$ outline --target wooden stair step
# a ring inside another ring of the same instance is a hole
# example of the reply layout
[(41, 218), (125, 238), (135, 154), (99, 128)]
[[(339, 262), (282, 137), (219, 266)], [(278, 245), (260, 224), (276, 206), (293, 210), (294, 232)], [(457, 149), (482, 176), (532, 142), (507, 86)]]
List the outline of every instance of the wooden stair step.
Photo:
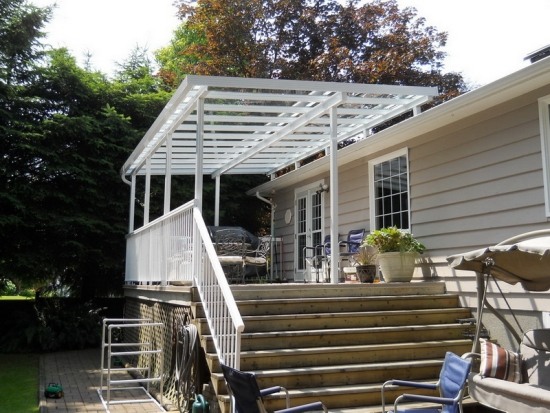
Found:
[(445, 283), (440, 281), (433, 281), (429, 282), (393, 283), (363, 284), (335, 284), (298, 283), (270, 284), (260, 285), (256, 284), (248, 285), (235, 285), (230, 287), (236, 300), (245, 300), (258, 299), (267, 300), (281, 298), (291, 298), (334, 297), (373, 296), (382, 295), (393, 296), (416, 295), (414, 294), (426, 295), (445, 294)]
[[(452, 351), (459, 355), (471, 350), (471, 340), (465, 339), (453, 340), (424, 341), (418, 342), (356, 345), (317, 347), (307, 348), (246, 351), (241, 352), (241, 369), (245, 371), (257, 370), (263, 368), (267, 369), (276, 368), (298, 368), (322, 365), (329, 366), (356, 363), (379, 362), (387, 362), (403, 360), (420, 360), (435, 357), (444, 357), (446, 351)], [(211, 371), (220, 372), (218, 359), (216, 353), (210, 353), (206, 355)]]
[[(288, 389), (290, 397), (290, 406), (296, 406), (317, 401), (322, 401), (331, 412), (336, 408), (344, 406), (349, 407), (380, 406), (381, 384), (365, 384), (359, 385), (329, 386), (299, 389)], [(274, 395), (264, 398), (264, 403), (268, 411), (278, 410), (286, 407), (285, 402), (284, 393)], [(403, 393), (403, 387), (398, 390), (394, 390), (390, 389), (385, 392), (387, 403), (393, 403), (394, 399)], [(436, 395), (433, 391), (421, 389), (411, 389), (407, 388), (407, 393), (430, 395)], [(229, 405), (229, 397), (226, 395), (218, 395), (218, 399), (223, 403)], [(423, 381), (432, 383), (434, 381)]]
[[(319, 313), (249, 316), (243, 317), (247, 332), (265, 332), (284, 329), (290, 331), (302, 330), (306, 328), (313, 329), (348, 328), (407, 325), (412, 324), (433, 324), (454, 323), (463, 316), (469, 313), (469, 309), (455, 308), (437, 308), (434, 309), (398, 310), (389, 311), (363, 312)], [(208, 324), (206, 319), (195, 320), (201, 334), (209, 334)]]
[[(382, 383), (393, 378), (430, 382), (437, 380), (446, 350), (460, 355), (471, 350), (472, 341), (465, 335), (473, 328), (468, 321), (472, 311), (460, 307), (459, 295), (446, 293), (444, 282), (415, 282), (390, 284), (340, 284), (336, 285), (304, 284), (236, 285), (231, 288), (245, 325), (245, 330), (241, 337), (240, 370), (256, 372), (261, 388), (278, 385), (286, 387), (290, 393), (292, 406), (322, 400), (332, 412), (373, 413), (380, 409)], [(229, 399), (219, 363), (201, 303), (192, 303), (192, 310), (211, 375), (211, 386), (218, 399), (222, 413), (229, 413)], [(405, 391), (422, 394), (434, 394), (430, 391), (400, 388), (396, 390), (390, 388), (386, 391), (388, 404)], [(285, 408), (284, 395), (267, 397), (265, 403), (269, 411)]]
[[(397, 300), (392, 296), (348, 297), (344, 299), (340, 297), (315, 298), (283, 298), (273, 299), (237, 300), (237, 305), (242, 316), (276, 315), (289, 314), (356, 312), (368, 312), (398, 310), (430, 309), (437, 308), (459, 308), (458, 296), (449, 294), (423, 295), (414, 295), (402, 296)], [(205, 318), (201, 303), (193, 303), (192, 310), (195, 318)]]
[[(277, 369), (254, 371), (261, 388), (268, 388), (274, 386), (282, 386), (288, 389), (297, 389), (304, 388), (381, 383), (397, 377), (404, 380), (421, 380), (432, 379), (438, 375), (442, 365), (442, 359), (425, 359), (427, 360), (404, 361), (385, 363), (367, 363), (336, 366), (318, 366), (299, 369)], [(222, 373), (212, 373), (212, 382), (218, 394), (222, 394), (226, 392), (224, 379)]]
[[(346, 329), (333, 329), (311, 330), (269, 332), (249, 333), (243, 333), (241, 339), (241, 351), (254, 351), (272, 349), (318, 347), (320, 343), (326, 346), (334, 346), (365, 344), (379, 344), (403, 341), (448, 340), (462, 338), (466, 329), (463, 324), (453, 324), (419, 325)], [(201, 336), (201, 342), (207, 353), (214, 352), (213, 344), (211, 336)]]
[(404, 310), (457, 307), (458, 297), (451, 295), (443, 294), (441, 295), (424, 295), (404, 296), (397, 300), (393, 297), (389, 296), (363, 297), (349, 297), (344, 300), (340, 297), (320, 298), (258, 300), (236, 301), (242, 316), (255, 315), (290, 314), (318, 313), (329, 312), (334, 313), (343, 312)]

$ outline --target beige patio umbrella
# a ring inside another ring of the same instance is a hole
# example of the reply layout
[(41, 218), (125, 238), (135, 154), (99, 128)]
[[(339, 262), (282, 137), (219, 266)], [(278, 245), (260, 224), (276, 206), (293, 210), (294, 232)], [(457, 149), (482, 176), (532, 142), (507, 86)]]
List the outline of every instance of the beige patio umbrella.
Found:
[(515, 285), (519, 282), (526, 291), (545, 291), (550, 289), (550, 234), (546, 230), (528, 233), (534, 238), (513, 242), (519, 237), (504, 241), (496, 245), (460, 254), (450, 256), (446, 259), (451, 267), (458, 270), (468, 270), (490, 275), (509, 284)]
[(492, 277), (513, 285), (520, 283), (525, 291), (545, 291), (550, 289), (550, 229), (525, 233), (503, 241), (496, 245), (460, 254), (448, 256), (447, 260), (451, 268), (458, 270), (467, 270), (476, 272), (478, 295), (477, 328), (474, 347), (478, 341), (484, 304), (488, 308), (504, 323), (520, 343), (521, 338), (504, 318), (490, 306), (485, 297), (486, 278)]

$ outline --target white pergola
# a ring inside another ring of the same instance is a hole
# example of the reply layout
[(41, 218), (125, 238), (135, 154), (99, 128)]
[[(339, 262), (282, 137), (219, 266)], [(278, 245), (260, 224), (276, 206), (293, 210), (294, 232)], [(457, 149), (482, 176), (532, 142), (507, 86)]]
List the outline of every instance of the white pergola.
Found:
[[(347, 139), (366, 137), (371, 129), (408, 111), (419, 113), (420, 107), (437, 94), (437, 87), (426, 87), (242, 78), (196, 76), (188, 75), (120, 170), (122, 178), (132, 185), (130, 227), (133, 231), (134, 204), (136, 176), (146, 176), (145, 224), (148, 220), (150, 179), (151, 175), (165, 175), (164, 214), (170, 210), (170, 181), (172, 175), (209, 175), (216, 180), (216, 226), (219, 215), (220, 176), (224, 174), (265, 174), (275, 179), (277, 172), (289, 167), (299, 169), (303, 160), (321, 152), (330, 157), (330, 177), (331, 239), (338, 239), (338, 188), (337, 151), (338, 143)], [(202, 179), (195, 179), (195, 201), (198, 207), (202, 207)], [(333, 247), (332, 254), (338, 254)]]

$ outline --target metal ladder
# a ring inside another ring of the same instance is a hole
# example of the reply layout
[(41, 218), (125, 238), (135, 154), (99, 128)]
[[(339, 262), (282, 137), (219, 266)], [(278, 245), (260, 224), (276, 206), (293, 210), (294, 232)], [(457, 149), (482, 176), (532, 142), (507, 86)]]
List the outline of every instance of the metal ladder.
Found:
[[(154, 343), (153, 336), (149, 337), (143, 342), (119, 342), (113, 339), (113, 333), (131, 329), (139, 330), (143, 328), (150, 328), (152, 333), (156, 329), (160, 329), (158, 336), (162, 337), (164, 324), (160, 322), (154, 322), (149, 319), (111, 319), (105, 318), (103, 324), (101, 351), (101, 364), (100, 385), (98, 393), (106, 412), (110, 413), (109, 406), (117, 404), (154, 403), (162, 412), (166, 411), (162, 408), (163, 376), (162, 368), (163, 364), (162, 355), (162, 348), (159, 343), (158, 348), (153, 348)], [(127, 367), (123, 365), (115, 366), (116, 358), (145, 355), (146, 359), (145, 367)], [(156, 354), (160, 359), (160, 370), (157, 377), (151, 377), (151, 360)], [(142, 374), (143, 378), (113, 378), (112, 374), (134, 372)], [(150, 383), (160, 383), (159, 401), (150, 394)], [(123, 395), (115, 400), (111, 400), (112, 393), (120, 391)], [(144, 397), (140, 395), (143, 391)]]

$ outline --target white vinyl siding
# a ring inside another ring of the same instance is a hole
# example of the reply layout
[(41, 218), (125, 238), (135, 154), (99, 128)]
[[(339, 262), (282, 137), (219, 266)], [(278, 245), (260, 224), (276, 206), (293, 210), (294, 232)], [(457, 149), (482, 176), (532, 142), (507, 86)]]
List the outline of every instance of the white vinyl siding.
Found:
[[(463, 128), (439, 137), (436, 144), (432, 140), (410, 146), (409, 159), (410, 164), (411, 208), (414, 212), (414, 232), (426, 245), (431, 257), (448, 255), (493, 244), (516, 234), (539, 229), (541, 224), (547, 225), (544, 207), (543, 184), (540, 141), (536, 105), (516, 107), (501, 116), (490, 118), (481, 123)], [(446, 265), (440, 270), (447, 271)]]

